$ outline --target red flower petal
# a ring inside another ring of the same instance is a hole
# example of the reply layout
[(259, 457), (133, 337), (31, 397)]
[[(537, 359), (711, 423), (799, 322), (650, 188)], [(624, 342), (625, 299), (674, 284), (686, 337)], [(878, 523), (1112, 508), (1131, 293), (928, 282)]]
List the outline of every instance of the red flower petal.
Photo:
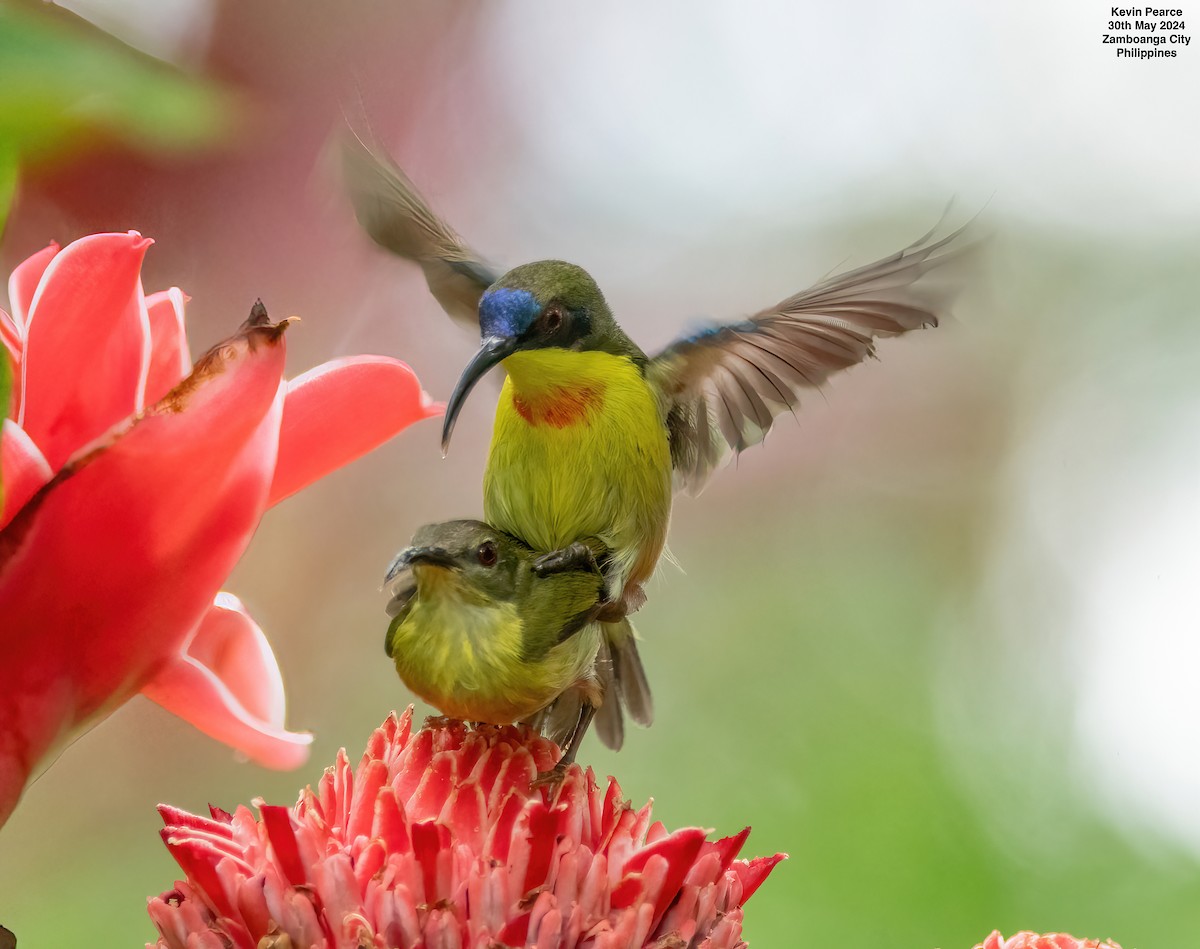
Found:
[(438, 855), (441, 849), (441, 838), (438, 825), (433, 821), (421, 821), (413, 824), (411, 828), (411, 838), (413, 849), (421, 869), (424, 892), (424, 902), (433, 904), (439, 897), (437, 882), (438, 878), (437, 867)]
[(60, 247), (56, 242), (51, 242), (47, 247), (28, 258), (15, 268), (10, 276), (8, 284), (12, 319), (23, 336), (27, 325), (27, 319), (36, 290), (49, 263), (59, 253)]
[(381, 760), (362, 762), (355, 776), (355, 790), (346, 824), (346, 832), (352, 838), (369, 834), (375, 810), (375, 803), (379, 792), (387, 778), (387, 767)]
[(164, 823), (168, 828), (183, 829), (190, 829), (209, 834), (222, 834), (232, 838), (232, 833), (229, 829), (229, 821), (195, 815), (172, 806), (159, 803), (157, 809)]
[(0, 341), (8, 352), (11, 360), (13, 385), (8, 413), (8, 418), (19, 419), (22, 381), (21, 367), (26, 328), (26, 315), (35, 292), (46, 267), (59, 250), (59, 245), (52, 242), (49, 246), (22, 262), (11, 274), (9, 280), (9, 297), (12, 315), (0, 311)]
[(215, 909), (227, 917), (233, 914), (233, 903), (230, 892), (236, 885), (241, 874), (236, 862), (203, 838), (186, 835), (176, 836), (165, 829), (161, 833), (169, 851)]
[(3, 502), (0, 506), (0, 530), (6, 525), (16, 513), (52, 476), (49, 466), (36, 446), (20, 426), (10, 420), (4, 420), (0, 429), (0, 481), (3, 487)]
[(277, 861), (288, 881), (294, 886), (300, 886), (307, 882), (304, 864), (301, 858), (289, 809), (278, 805), (260, 804), (259, 811)]
[(525, 912), (508, 921), (498, 935), (498, 939), (506, 946), (524, 946), (527, 942), (531, 913)]
[(483, 851), (486, 856), (503, 864), (508, 862), (509, 854), (514, 837), (518, 818), (524, 813), (524, 796), (514, 789), (495, 811), (496, 817)]
[(465, 783), (455, 788), (451, 793), (441, 817), (441, 822), (450, 828), (457, 839), (463, 841), (476, 853), (482, 849), (484, 832), (486, 832), (486, 806), (482, 790), (477, 783)]
[(280, 439), (278, 461), (269, 501), (273, 506), (319, 478), (375, 448), (412, 423), (439, 415), (443, 407), (428, 400), (412, 370), (402, 362), (383, 356), (358, 356), (329, 361), (289, 382)]
[(408, 827), (403, 808), (396, 796), (394, 788), (387, 786), (379, 789), (372, 826), (371, 837), (380, 839), (390, 853), (412, 853)]
[(723, 838), (715, 842), (714, 846), (719, 856), (721, 873), (727, 870), (742, 848), (749, 836), (751, 828), (748, 826), (739, 833), (730, 837)]
[(10, 782), (25, 777), (56, 737), (139, 690), (158, 665), (175, 654), (207, 611), (213, 595), (243, 551), (261, 516), (274, 464), (282, 402), (283, 347), (278, 327), (251, 326), (201, 360), (190, 382), (103, 448), (78, 459), (44, 487), (0, 534), (0, 613), (4, 618), (0, 662), (6, 678), (0, 698), (0, 824), (15, 798)]
[(259, 763), (278, 769), (296, 768), (306, 760), (312, 735), (287, 732), (283, 726), (285, 701), (281, 674), (267, 639), (236, 597), (222, 592), (202, 620), (186, 650), (168, 661), (141, 690), (144, 695), (214, 738), (237, 749)]
[(656, 895), (653, 919), (656, 923), (679, 891), (687, 874), (706, 839), (706, 832), (698, 828), (684, 828), (642, 849), (629, 860), (621, 872), (626, 875), (635, 874), (645, 870), (653, 857), (660, 856), (666, 860), (666, 866), (660, 888)]
[(434, 755), (431, 765), (424, 773), (421, 781), (408, 802), (408, 812), (418, 820), (428, 814), (435, 818), (440, 815), (444, 801), (456, 782), (455, 763), (453, 756), (440, 752)]
[(756, 891), (777, 864), (788, 857), (784, 852), (774, 855), (754, 858), (750, 860), (747, 867), (739, 873), (742, 880), (742, 901), (748, 900)]
[(177, 287), (146, 296), (151, 344), (151, 352), (145, 387), (144, 403), (151, 406), (162, 398), (190, 372), (191, 360), (184, 327), (184, 309), (187, 297)]
[(556, 842), (554, 832), (557, 823), (556, 818), (550, 808), (540, 801), (535, 800), (527, 810), (527, 825), (529, 837), (526, 842), (528, 847), (528, 859), (523, 880), (523, 889), (526, 893), (545, 883), (552, 882), (548, 878)]
[(26, 317), (20, 423), (40, 448), (53, 470), (58, 470), (70, 455), (141, 409), (149, 347), (147, 317), (139, 280), (141, 263), (150, 241), (135, 233), (91, 235), (71, 243), (48, 263)]

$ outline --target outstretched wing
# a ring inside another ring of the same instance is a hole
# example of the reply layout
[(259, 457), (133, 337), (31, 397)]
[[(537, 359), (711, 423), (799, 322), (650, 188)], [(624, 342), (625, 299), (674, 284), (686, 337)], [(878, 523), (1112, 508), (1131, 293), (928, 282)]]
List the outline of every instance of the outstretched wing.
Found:
[(957, 287), (948, 270), (930, 274), (969, 251), (961, 229), (935, 241), (932, 232), (890, 257), (829, 278), (741, 322), (722, 325), (677, 340), (650, 361), (647, 376), (664, 393), (676, 486), (697, 494), (728, 447), (737, 452), (762, 440), (777, 414), (798, 404), (800, 389), (820, 387), (830, 375), (874, 355), (873, 339), (937, 325)]
[(407, 176), (385, 153), (371, 148), (352, 132), (342, 135), (341, 151), (343, 178), (359, 223), (376, 243), (395, 254), (415, 262), (421, 266), (432, 294), (453, 319), (478, 331), (478, 303), (483, 291), (500, 276), (477, 256), (449, 226), (434, 213)]

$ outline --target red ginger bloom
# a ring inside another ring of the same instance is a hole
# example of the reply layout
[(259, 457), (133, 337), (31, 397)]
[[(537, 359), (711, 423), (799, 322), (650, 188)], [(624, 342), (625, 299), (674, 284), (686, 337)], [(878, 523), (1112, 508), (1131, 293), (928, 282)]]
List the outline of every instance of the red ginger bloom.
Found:
[(203, 730), (269, 767), (295, 767), (306, 760), (310, 736), (284, 730), (284, 693), (278, 667), (264, 635), (235, 598), (217, 590), (249, 542), (264, 509), (381, 443), (414, 421), (438, 414), (410, 370), (398, 361), (375, 356), (333, 360), (290, 382), (284, 381), (283, 324), (270, 324), (261, 308), (237, 335), (212, 350), (192, 368), (183, 327), (184, 295), (177, 288), (145, 297), (140, 282), (141, 263), (150, 241), (132, 233), (91, 235), (62, 248), (52, 245), (18, 266), (8, 284), (12, 316), (0, 311), (0, 353), (13, 367), (13, 396), (0, 438), (0, 823), (6, 820), (38, 760), (76, 729), (141, 691)]
[(1110, 940), (1101, 941), (1090, 939), (1081, 939), (1065, 934), (1060, 933), (1041, 935), (1027, 931), (1022, 931), (1005, 940), (998, 931), (994, 931), (983, 943), (978, 944), (974, 949), (1121, 949), (1118, 945)]
[(499, 949), (509, 947), (616, 949), (741, 947), (742, 907), (783, 856), (735, 860), (750, 831), (713, 842), (697, 827), (670, 832), (650, 818), (650, 805), (634, 811), (613, 779), (601, 791), (592, 772), (572, 764), (559, 790), (531, 789), (530, 781), (557, 761), (555, 745), (525, 728), (482, 726), (472, 731), (456, 720), (411, 733), (412, 707), (401, 716), (392, 715), (372, 736), (356, 771), (342, 750), (315, 790), (307, 788), (293, 808), (257, 803), (259, 819), (243, 806), (231, 815), (212, 807), (212, 820), (162, 805), (165, 844), (187, 876), (175, 889), (149, 901), (150, 914), (161, 935), (156, 946), (177, 949), (320, 947), (343, 949)]

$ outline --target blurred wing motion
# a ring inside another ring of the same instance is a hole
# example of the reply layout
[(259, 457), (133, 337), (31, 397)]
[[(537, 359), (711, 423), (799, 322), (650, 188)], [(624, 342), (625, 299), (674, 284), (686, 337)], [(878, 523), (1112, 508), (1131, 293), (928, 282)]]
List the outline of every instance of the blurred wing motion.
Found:
[(342, 136), (341, 152), (343, 178), (359, 223), (376, 243), (395, 254), (420, 264), (432, 294), (452, 318), (474, 330), (478, 331), (478, 302), (483, 292), (499, 276), (474, 253), (450, 227), (433, 212), (406, 175), (386, 154), (372, 150), (357, 136), (348, 132)]
[(675, 486), (697, 494), (728, 447), (738, 452), (762, 440), (778, 413), (795, 408), (801, 389), (820, 387), (831, 374), (874, 356), (873, 339), (938, 324), (956, 290), (953, 279), (920, 278), (962, 256), (975, 245), (963, 245), (961, 228), (941, 240), (931, 240), (933, 232), (890, 257), (829, 278), (741, 322), (714, 327), (677, 340), (650, 361), (646, 375), (665, 395)]

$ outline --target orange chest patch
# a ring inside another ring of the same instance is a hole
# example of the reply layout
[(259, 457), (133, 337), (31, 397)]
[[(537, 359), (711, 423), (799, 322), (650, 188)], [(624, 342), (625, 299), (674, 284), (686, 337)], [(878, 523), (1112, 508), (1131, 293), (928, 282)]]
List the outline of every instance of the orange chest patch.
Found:
[(578, 424), (585, 420), (590, 410), (599, 405), (603, 397), (602, 390), (594, 386), (558, 389), (534, 399), (513, 392), (513, 405), (517, 413), (528, 423), (535, 426), (548, 425), (560, 429)]

